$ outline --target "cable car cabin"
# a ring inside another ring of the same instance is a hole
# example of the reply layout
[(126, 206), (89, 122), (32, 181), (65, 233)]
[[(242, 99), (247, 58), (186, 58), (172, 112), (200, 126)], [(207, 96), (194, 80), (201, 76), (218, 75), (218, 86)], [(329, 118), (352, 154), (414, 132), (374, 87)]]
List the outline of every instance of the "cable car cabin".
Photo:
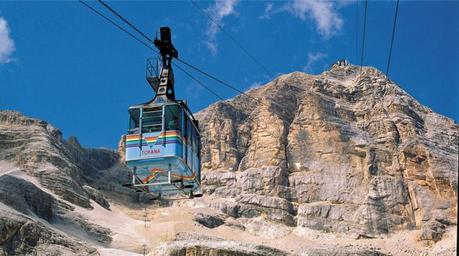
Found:
[(129, 128), (126, 136), (125, 159), (133, 174), (130, 186), (145, 192), (149, 192), (159, 196), (183, 193), (187, 194), (191, 197), (202, 195), (200, 184), (200, 136), (197, 122), (188, 108), (185, 102), (175, 99), (174, 84), (174, 77), (171, 63), (173, 58), (178, 58), (178, 53), (172, 44), (170, 31), (169, 27), (162, 27), (160, 31), (161, 39), (155, 39), (154, 44), (159, 49), (162, 60), (162, 65), (160, 74), (153, 75), (147, 60), (147, 81), (157, 94), (150, 102), (129, 107)]
[(192, 195), (200, 189), (200, 140), (197, 122), (185, 104), (181, 101), (158, 104), (137, 105), (129, 107), (129, 127), (126, 139), (126, 163), (133, 171), (133, 186), (142, 187), (146, 191), (157, 194), (170, 195), (182, 192)]

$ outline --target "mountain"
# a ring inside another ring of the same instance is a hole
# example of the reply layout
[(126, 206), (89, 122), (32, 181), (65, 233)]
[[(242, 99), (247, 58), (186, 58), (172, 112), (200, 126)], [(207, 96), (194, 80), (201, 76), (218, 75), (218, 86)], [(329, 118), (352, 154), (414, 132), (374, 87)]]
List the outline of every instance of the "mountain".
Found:
[(97, 190), (89, 186), (90, 177), (99, 170), (108, 168), (116, 163), (118, 159), (118, 155), (114, 151), (101, 149), (95, 150), (82, 148), (74, 136), (64, 142), (61, 132), (46, 122), (25, 117), (16, 112), (10, 111), (0, 111), (0, 118), (0, 255), (15, 255), (32, 254), (43, 255), (78, 254), (84, 255), (97, 254), (97, 250), (89, 246), (82, 238), (77, 235), (70, 236), (59, 230), (61, 226), (71, 229), (80, 230), (85, 239), (91, 239), (102, 244), (110, 243), (112, 239), (110, 230), (94, 223), (90, 223), (75, 213), (76, 207), (92, 210), (91, 199), (108, 209), (110, 205)]
[(24, 116), (15, 111), (0, 111), (0, 255), (310, 255), (418, 255), (423, 253), (449, 255), (456, 254), (457, 192), (459, 126), (452, 120), (435, 113), (421, 104), (374, 68), (335, 64), (331, 69), (319, 75), (310, 75), (298, 72), (283, 75), (265, 85), (228, 100), (215, 103), (197, 114), (202, 132), (203, 198), (151, 201), (148, 194), (135, 192), (120, 185), (130, 181), (130, 172), (123, 162), (123, 155), (109, 149), (84, 149), (74, 136), (64, 140), (61, 132), (46, 122)]
[[(208, 171), (203, 180), (208, 195), (224, 199), (219, 208), (224, 212), (236, 217), (265, 215), (268, 219), (292, 226), (301, 226), (331, 232), (344, 232), (356, 237), (373, 237), (406, 229), (422, 229), (421, 239), (432, 240), (440, 239), (445, 227), (456, 223), (458, 178), (458, 138), (459, 126), (452, 120), (435, 113), (421, 104), (376, 69), (342, 64), (335, 64), (331, 69), (317, 76), (296, 72), (281, 76), (270, 83), (229, 100), (216, 103), (197, 114), (203, 134), (203, 147), (202, 154), (203, 168)], [(226, 198), (235, 198), (234, 203)]]

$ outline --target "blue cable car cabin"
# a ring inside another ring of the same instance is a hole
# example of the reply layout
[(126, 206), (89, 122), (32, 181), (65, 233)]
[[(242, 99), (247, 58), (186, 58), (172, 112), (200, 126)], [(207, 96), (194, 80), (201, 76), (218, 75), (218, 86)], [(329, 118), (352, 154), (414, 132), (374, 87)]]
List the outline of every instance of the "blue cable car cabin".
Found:
[(174, 194), (181, 190), (189, 194), (189, 192), (200, 190), (200, 141), (199, 132), (196, 121), (186, 106), (182, 101), (175, 103), (153, 104), (131, 106), (129, 109), (129, 125), (128, 134), (126, 137), (126, 163), (133, 171), (133, 182), (134, 186), (145, 187), (152, 193), (165, 195)]
[(131, 186), (141, 191), (152, 193), (160, 197), (182, 193), (192, 196), (202, 196), (200, 184), (201, 177), (200, 152), (201, 147), (198, 123), (184, 101), (175, 100), (173, 73), (171, 63), (173, 57), (177, 58), (178, 54), (170, 40), (170, 29), (166, 27), (160, 30), (161, 40), (155, 39), (155, 45), (160, 51), (163, 60), (160, 76), (156, 77), (147, 74), (147, 80), (155, 91), (156, 95), (154, 99), (144, 104), (129, 106), (129, 127), (125, 142), (125, 158), (127, 166), (132, 170), (132, 182)]

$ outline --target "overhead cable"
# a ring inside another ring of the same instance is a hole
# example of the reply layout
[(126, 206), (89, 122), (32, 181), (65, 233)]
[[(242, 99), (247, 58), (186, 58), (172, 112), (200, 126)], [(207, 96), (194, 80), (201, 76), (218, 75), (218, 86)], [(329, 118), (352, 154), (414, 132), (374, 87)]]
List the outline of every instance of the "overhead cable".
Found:
[(389, 52), (387, 65), (386, 70), (386, 76), (389, 76), (389, 70), (391, 62), (392, 52), (394, 39), (396, 28), (397, 19), (399, 7), (399, 0), (397, 0), (396, 5), (394, 19), (393, 24), (391, 41), (390, 46)]
[(216, 25), (218, 29), (222, 31), (236, 46), (240, 49), (255, 63), (269, 76), (271, 76), (275, 73), (272, 72), (264, 65), (259, 61), (241, 44), (228, 32), (223, 28), (223, 26), (213, 19), (209, 13), (203, 10), (194, 0), (190, 0), (190, 1), (194, 7), (198, 10), (205, 16), (215, 25)]
[(366, 32), (367, 14), (368, 1), (366, 0), (365, 0), (364, 17), (363, 35), (362, 40), (361, 56), (360, 63), (360, 74), (362, 69), (364, 59), (365, 45)]
[[(253, 100), (258, 101), (262, 104), (268, 106), (262, 102), (255, 98), (242, 91), (236, 87), (201, 69), (179, 58), (176, 58), (177, 61), (200, 73), (217, 82)], [(112, 8), (102, 1), (98, 0), (105, 7), (114, 14), (122, 20), (137, 32), (150, 42), (154, 43), (153, 41), (128, 20)], [(109, 20), (111, 24), (116, 25), (116, 27), (120, 29), (135, 39), (140, 42), (145, 46), (152, 50), (159, 55), (159, 52), (155, 49), (147, 45), (139, 39), (127, 31), (128, 30), (123, 29), (117, 24), (110, 19), (99, 12), (95, 12), (99, 15), (104, 17), (104, 19)], [(190, 76), (190, 75), (187, 71), (186, 73), (192, 80), (197, 81), (195, 77)], [(87, 7), (91, 7), (85, 3), (81, 0), (78, 0), (82, 3)], [(280, 106), (277, 102), (272, 102), (272, 104)], [(209, 91), (214, 95), (217, 94), (213, 91)], [(208, 86), (203, 87), (207, 90), (209, 90)], [(216, 96), (220, 99), (224, 99), (221, 96)], [(203, 83), (199, 81), (199, 85), (203, 85)], [(177, 63), (173, 63), (174, 65), (178, 67)], [(90, 8), (91, 10), (95, 11), (94, 8)], [(179, 68), (183, 71), (183, 68)]]
[(99, 4), (100, 3), (110, 11), (114, 14), (121, 19), (132, 28), (146, 39), (152, 43), (154, 44), (153, 40), (152, 40), (146, 35), (136, 27), (130, 22), (117, 12), (113, 9), (107, 4), (101, 0), (98, 0)]
[(155, 51), (156, 51), (155, 49), (151, 47), (143, 41), (141, 40), (130, 32), (125, 29), (109, 18), (100, 12), (98, 11), (90, 5), (85, 2), (81, 0), (78, 1), (95, 13), (112, 24), (113, 25), (127, 34), (135, 40), (147, 47)]
[[(140, 39), (125, 29), (109, 18), (88, 4), (81, 0), (78, 1), (94, 12), (103, 18), (108, 21), (113, 25), (124, 32), (132, 38), (146, 47), (153, 51), (159, 56), (159, 52), (154, 48), (150, 46)], [(189, 73), (187, 72), (181, 67), (175, 63), (172, 64), (183, 72), (193, 80), (195, 81), (201, 86), (219, 99), (224, 101), (224, 99), (215, 92), (212, 90), (207, 86), (198, 80)]]
[(355, 21), (356, 25), (355, 32), (355, 63), (359, 62), (358, 61), (358, 48), (359, 30), (359, 3), (357, 0), (356, 5), (356, 16)]

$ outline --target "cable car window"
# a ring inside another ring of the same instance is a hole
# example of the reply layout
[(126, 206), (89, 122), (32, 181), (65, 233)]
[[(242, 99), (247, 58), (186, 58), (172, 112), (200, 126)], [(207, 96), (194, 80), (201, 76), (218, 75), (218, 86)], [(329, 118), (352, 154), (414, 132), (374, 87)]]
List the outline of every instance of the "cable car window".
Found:
[(180, 109), (178, 105), (166, 105), (165, 108), (165, 114), (166, 126), (166, 130), (180, 130)]
[(192, 140), (193, 140), (192, 143), (192, 149), (195, 154), (197, 151), (197, 136), (196, 131), (193, 126), (192, 133), (193, 133)]
[(193, 138), (192, 130), (192, 126), (189, 118), (187, 118), (187, 160), (188, 166), (192, 166), (192, 136)]
[(130, 134), (134, 134), (139, 132), (139, 127), (140, 121), (139, 123), (140, 117), (140, 109), (136, 108), (137, 109), (130, 109), (129, 112), (129, 124), (128, 133)]
[(144, 108), (142, 114), (142, 133), (145, 133), (158, 132), (162, 130), (162, 107), (158, 107), (154, 108)]
[(184, 113), (183, 118), (183, 131), (182, 133), (184, 145), (183, 156), (184, 161), (185, 159), (185, 163), (188, 163), (188, 154), (187, 150), (188, 140), (188, 118), (186, 115), (186, 113)]

